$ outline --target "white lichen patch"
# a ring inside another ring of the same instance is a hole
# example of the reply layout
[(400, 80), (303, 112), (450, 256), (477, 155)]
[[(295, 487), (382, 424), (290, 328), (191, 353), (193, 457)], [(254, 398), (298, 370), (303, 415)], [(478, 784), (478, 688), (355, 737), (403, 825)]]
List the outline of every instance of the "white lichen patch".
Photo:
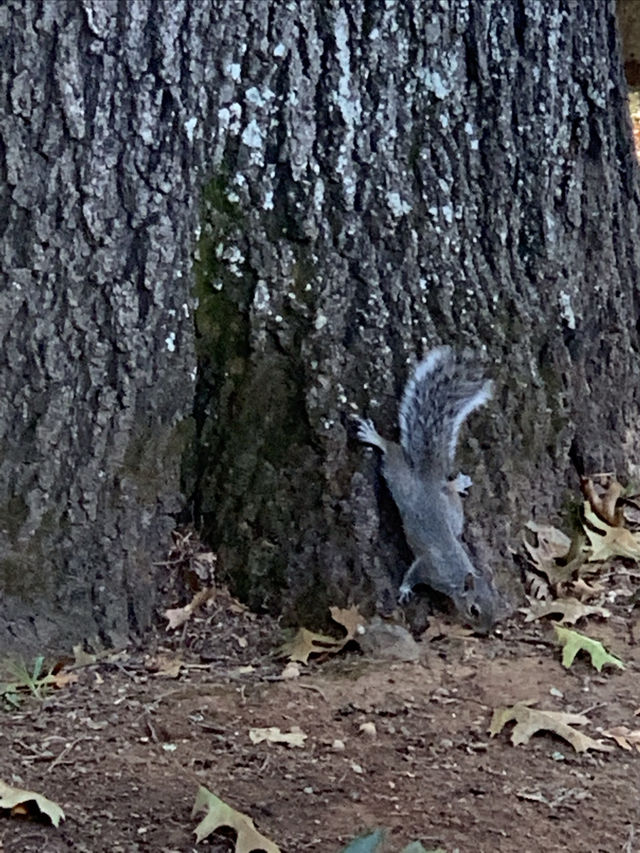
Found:
[(571, 295), (564, 291), (559, 292), (560, 312), (567, 325), (572, 330), (576, 328), (576, 317), (572, 306)]

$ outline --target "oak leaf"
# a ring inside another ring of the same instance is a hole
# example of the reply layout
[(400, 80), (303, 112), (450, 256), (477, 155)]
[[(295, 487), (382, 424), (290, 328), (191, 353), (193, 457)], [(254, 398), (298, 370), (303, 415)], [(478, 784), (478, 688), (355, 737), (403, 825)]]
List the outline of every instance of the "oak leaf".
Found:
[(581, 478), (581, 489), (586, 499), (597, 516), (605, 522), (612, 526), (619, 526), (622, 521), (623, 515), (621, 507), (617, 506), (618, 501), (624, 491), (623, 486), (614, 479), (611, 480), (605, 491), (600, 494), (597, 490), (593, 480), (589, 478)]
[(537, 544), (533, 545), (525, 539), (524, 544), (530, 559), (535, 568), (547, 577), (550, 583), (554, 585), (566, 580), (570, 577), (573, 570), (558, 561), (567, 562), (571, 547), (571, 539), (562, 532), (553, 526), (539, 524), (533, 521), (528, 521), (525, 527), (535, 534), (537, 539)]
[(599, 562), (618, 556), (640, 561), (640, 540), (625, 527), (617, 526), (612, 526), (598, 517), (591, 508), (589, 502), (584, 502), (584, 515), (586, 523), (584, 528), (589, 544), (585, 548), (589, 562)]
[(255, 728), (249, 729), (249, 736), (254, 745), (264, 741), (272, 743), (283, 743), (291, 747), (304, 747), (304, 742), (308, 736), (298, 727), (294, 726), (289, 732), (281, 732), (278, 727)]
[(543, 602), (530, 602), (530, 606), (526, 608), (521, 608), (521, 612), (526, 614), (526, 623), (556, 614), (561, 616), (559, 623), (574, 624), (580, 619), (591, 615), (595, 615), (608, 619), (611, 615), (610, 611), (603, 607), (588, 605), (574, 598), (564, 598), (556, 600)]
[(631, 730), (625, 726), (618, 726), (608, 730), (602, 730), (601, 735), (614, 739), (619, 746), (626, 750), (631, 750), (635, 747), (636, 751), (640, 751), (640, 730)]
[(582, 650), (589, 654), (593, 666), (600, 672), (603, 666), (609, 664), (624, 670), (624, 665), (622, 661), (607, 652), (602, 643), (580, 633), (556, 624), (554, 628), (558, 641), (563, 647), (562, 665), (566, 668), (570, 668), (578, 652)]
[(329, 636), (312, 632), (304, 628), (300, 628), (292, 639), (284, 643), (280, 650), (281, 655), (287, 657), (292, 661), (307, 663), (311, 654), (337, 654), (344, 646), (346, 642)]
[(0, 780), (0, 809), (8, 809), (12, 811), (23, 813), (28, 810), (28, 805), (34, 802), (37, 807), (39, 812), (47, 816), (56, 828), (59, 824), (60, 820), (64, 820), (65, 816), (62, 809), (59, 805), (40, 794), (27, 790), (12, 787)]
[(244, 814), (235, 810), (228, 805), (203, 786), (200, 785), (192, 811), (192, 818), (200, 811), (206, 810), (206, 814), (194, 830), (197, 843), (210, 835), (217, 830), (227, 826), (236, 832), (235, 853), (252, 853), (252, 851), (265, 851), (265, 853), (280, 853), (279, 848), (271, 841), (258, 832), (251, 818)]
[(185, 607), (169, 609), (165, 610), (164, 615), (168, 622), (166, 630), (172, 630), (177, 628), (184, 624), (192, 615), (195, 611), (209, 600), (213, 596), (215, 591), (213, 587), (209, 587), (201, 590), (195, 594), (191, 601)]
[(521, 745), (529, 742), (530, 738), (539, 731), (551, 731), (570, 743), (577, 752), (582, 752), (590, 749), (602, 751), (610, 751), (610, 746), (588, 736), (574, 728), (575, 725), (583, 725), (589, 722), (588, 718), (584, 715), (536, 709), (530, 707), (531, 702), (517, 702), (512, 706), (495, 709), (492, 718), (489, 730), (492, 737), (500, 733), (507, 723), (515, 721), (516, 725), (512, 731), (511, 740), (514, 745)]
[(293, 639), (283, 644), (280, 650), (281, 655), (287, 657), (292, 661), (307, 663), (311, 654), (322, 655), (336, 654), (342, 650), (346, 644), (362, 632), (365, 621), (355, 606), (348, 609), (342, 609), (335, 607), (329, 608), (333, 620), (342, 626), (347, 633), (343, 638), (337, 638), (312, 632), (305, 628), (300, 628)]
[(332, 619), (347, 630), (347, 636), (344, 641), (355, 638), (357, 634), (361, 633), (365, 624), (365, 620), (359, 612), (356, 606), (347, 609), (343, 609), (333, 606), (329, 608)]

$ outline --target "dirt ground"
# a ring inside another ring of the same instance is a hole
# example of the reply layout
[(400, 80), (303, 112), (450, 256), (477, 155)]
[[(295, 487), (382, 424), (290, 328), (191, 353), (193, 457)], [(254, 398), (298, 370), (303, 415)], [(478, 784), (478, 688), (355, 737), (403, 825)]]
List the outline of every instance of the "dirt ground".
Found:
[[(640, 753), (612, 744), (612, 751), (576, 753), (566, 741), (545, 732), (518, 747), (510, 742), (511, 726), (492, 739), (487, 732), (494, 707), (534, 699), (542, 709), (587, 713), (586, 734), (599, 738), (598, 727), (640, 727), (636, 713), (640, 707), (640, 653), (633, 637), (638, 617), (630, 606), (615, 609), (609, 621), (589, 620), (588, 630), (626, 663), (624, 671), (606, 667), (599, 675), (585, 657), (564, 670), (550, 625), (515, 618), (491, 638), (475, 637), (454, 624), (432, 629), (417, 645), (418, 661), (375, 660), (352, 645), (336, 657), (302, 667), (300, 677), (282, 680), (283, 663), (271, 654), (282, 640), (274, 621), (248, 613), (221, 590), (204, 610), (171, 635), (159, 628), (143, 649), (129, 649), (75, 669), (79, 681), (0, 715), (0, 780), (41, 793), (62, 805), (67, 817), (58, 828), (5, 812), (0, 819), (0, 849), (9, 853), (76, 851), (80, 853), (152, 851), (234, 850), (232, 841), (214, 835), (196, 845), (191, 810), (200, 784), (254, 820), (258, 830), (287, 852), (335, 853), (366, 828), (387, 827), (387, 851), (399, 851), (412, 840), (447, 851), (640, 851)], [(250, 728), (299, 726), (307, 736), (302, 748), (250, 740)], [(177, 677), (155, 672), (161, 654), (161, 669), (178, 657), (184, 662)]]

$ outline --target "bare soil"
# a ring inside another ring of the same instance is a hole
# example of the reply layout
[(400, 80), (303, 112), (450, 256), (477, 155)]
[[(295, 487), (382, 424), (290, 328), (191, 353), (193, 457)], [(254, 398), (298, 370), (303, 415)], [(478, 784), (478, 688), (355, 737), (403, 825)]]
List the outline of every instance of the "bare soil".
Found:
[[(80, 853), (154, 851), (234, 850), (232, 841), (215, 835), (195, 846), (191, 809), (200, 784), (251, 817), (260, 831), (287, 852), (336, 853), (362, 830), (387, 827), (387, 851), (398, 851), (411, 840), (448, 851), (640, 851), (640, 752), (621, 750), (576, 754), (568, 743), (546, 732), (533, 737), (527, 745), (513, 746), (508, 728), (492, 739), (487, 730), (494, 707), (528, 699), (547, 709), (588, 713), (585, 733), (598, 738), (598, 727), (640, 727), (640, 653), (634, 637), (638, 618), (630, 607), (616, 610), (609, 621), (590, 621), (587, 630), (626, 662), (624, 671), (606, 668), (599, 675), (585, 657), (565, 671), (549, 625), (527, 625), (518, 617), (491, 638), (475, 637), (454, 624), (429, 631), (419, 644), (420, 660), (409, 662), (367, 659), (353, 646), (334, 658), (302, 668), (301, 677), (282, 681), (283, 664), (271, 655), (282, 639), (273, 620), (250, 614), (220, 590), (209, 608), (171, 636), (160, 630), (141, 649), (130, 649), (77, 669), (78, 682), (0, 715), (0, 780), (44, 794), (64, 807), (67, 819), (57, 827), (6, 812), (0, 818), (0, 849), (9, 853), (75, 851)], [(250, 728), (299, 726), (308, 736), (303, 749), (249, 740)], [(185, 662), (177, 678), (152, 671), (160, 653)]]

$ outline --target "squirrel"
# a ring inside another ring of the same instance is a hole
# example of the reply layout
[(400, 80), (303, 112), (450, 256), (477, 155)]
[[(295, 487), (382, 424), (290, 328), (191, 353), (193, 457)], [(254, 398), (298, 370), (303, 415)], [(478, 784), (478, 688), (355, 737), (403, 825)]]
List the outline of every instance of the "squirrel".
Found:
[(380, 436), (371, 420), (357, 418), (357, 437), (362, 442), (380, 448), (383, 458), (382, 472), (402, 519), (407, 542), (414, 555), (414, 561), (405, 574), (399, 589), (398, 602), (404, 604), (412, 597), (414, 585), (424, 583), (452, 600), (458, 612), (478, 631), (488, 634), (497, 619), (500, 597), (489, 573), (475, 567), (461, 539), (464, 521), (461, 497), (471, 484), (471, 479), (461, 474), (451, 480), (459, 429), (470, 413), (487, 402), (492, 395), (493, 383), (484, 377), (470, 354), (458, 355), (447, 345), (432, 350), (418, 363), (406, 384), (399, 408), (400, 444), (386, 440)]

